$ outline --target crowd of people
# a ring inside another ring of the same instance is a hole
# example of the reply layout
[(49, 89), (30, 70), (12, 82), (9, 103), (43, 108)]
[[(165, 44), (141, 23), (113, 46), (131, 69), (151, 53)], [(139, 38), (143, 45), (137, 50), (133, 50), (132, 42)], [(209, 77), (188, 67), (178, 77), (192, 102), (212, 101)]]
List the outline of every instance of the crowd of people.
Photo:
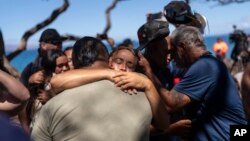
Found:
[[(39, 39), (38, 56), (33, 62), (29, 63), (23, 71), (19, 81), (0, 69), (0, 106), (1, 116), (6, 117), (1, 122), (5, 123), (8, 133), (0, 133), (0, 140), (8, 140), (6, 135), (10, 135), (9, 140), (59, 141), (66, 140), (79, 141), (83, 140), (92, 141), (116, 141), (120, 140), (129, 141), (167, 141), (196, 140), (200, 141), (209, 140), (230, 140), (230, 125), (248, 125), (250, 117), (250, 64), (247, 65), (238, 84), (222, 60), (225, 56), (228, 48), (219, 37), (214, 47), (215, 55), (208, 51), (203, 38), (204, 20), (199, 13), (193, 13), (190, 6), (182, 1), (172, 1), (164, 7), (164, 15), (167, 20), (150, 20), (140, 26), (137, 33), (140, 46), (136, 50), (129, 39), (118, 45), (109, 53), (105, 44), (96, 37), (85, 36), (75, 42), (73, 46), (63, 49), (60, 35), (55, 28), (49, 28), (43, 31)], [(173, 24), (176, 28), (170, 34), (169, 24)]]

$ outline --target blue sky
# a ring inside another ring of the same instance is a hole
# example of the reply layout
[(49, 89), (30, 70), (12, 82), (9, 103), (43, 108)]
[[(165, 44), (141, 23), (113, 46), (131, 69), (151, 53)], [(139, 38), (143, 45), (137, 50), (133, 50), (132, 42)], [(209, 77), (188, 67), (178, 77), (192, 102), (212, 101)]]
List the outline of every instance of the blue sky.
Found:
[[(0, 0), (0, 26), (5, 40), (5, 44), (18, 44), (23, 33), (49, 16), (53, 10), (63, 4), (63, 0)], [(60, 15), (53, 23), (48, 26), (50, 28), (56, 28), (61, 35), (67, 33), (80, 36), (93, 36), (103, 31), (106, 24), (104, 12), (107, 7), (111, 4), (113, 0), (70, 0), (70, 5), (66, 12)], [(119, 41), (125, 38), (129, 37), (136, 40), (137, 38), (136, 31), (144, 23), (146, 19), (145, 15), (150, 12), (157, 12), (162, 10), (163, 8), (170, 0), (127, 0), (118, 3), (116, 8), (111, 12), (112, 23), (112, 27), (109, 32), (109, 36)], [(232, 25), (235, 24), (242, 29), (250, 29), (250, 2), (239, 4), (232, 4), (224, 6), (214, 6), (218, 3), (212, 2), (205, 2), (205, 0), (190, 0), (191, 4), (192, 10), (200, 13), (207, 17), (211, 31), (206, 30), (206, 36), (218, 34), (229, 33), (232, 31)], [(28, 45), (38, 45), (38, 39), (43, 29), (29, 39)]]

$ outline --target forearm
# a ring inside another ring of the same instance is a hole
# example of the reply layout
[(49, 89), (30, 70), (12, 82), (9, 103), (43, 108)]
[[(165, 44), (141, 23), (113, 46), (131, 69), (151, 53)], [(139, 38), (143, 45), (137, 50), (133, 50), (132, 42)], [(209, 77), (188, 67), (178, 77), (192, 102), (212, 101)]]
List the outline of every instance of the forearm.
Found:
[(162, 85), (160, 81), (159, 80), (152, 71), (151, 69), (147, 69), (145, 72), (145, 74), (153, 83), (158, 90), (160, 87), (162, 87)]
[(0, 111), (3, 112), (11, 117), (14, 116), (15, 116), (23, 109), (27, 102), (18, 102), (12, 99), (8, 99), (10, 98), (6, 99), (5, 100), (4, 102), (0, 102)]
[(28, 100), (29, 98), (29, 92), (23, 84), (19, 81), (13, 77), (4, 72), (0, 70), (0, 84), (3, 86), (10, 96), (21, 102), (24, 102)]
[(148, 85), (145, 91), (146, 95), (148, 99), (152, 110), (154, 122), (155, 123), (157, 128), (162, 129), (166, 129), (169, 125), (169, 115), (166, 108), (159, 95), (156, 89), (151, 81), (149, 80), (151, 82), (145, 82), (149, 84)]
[(153, 83), (161, 97), (163, 102), (164, 102), (168, 112), (170, 112), (176, 110), (174, 106), (175, 105), (171, 100), (171, 98), (170, 91), (169, 91), (165, 88), (164, 88), (159, 80), (154, 74), (151, 70), (152, 69), (147, 69), (147, 71), (145, 71), (145, 75), (151, 80), (152, 80)]
[(66, 89), (72, 88), (86, 84), (97, 81), (111, 78), (110, 73), (111, 70), (109, 69), (77, 69), (66, 72), (62, 73), (63, 74), (58, 74), (53, 77), (52, 78), (50, 82), (53, 90), (56, 93), (58, 93)]
[(159, 91), (160, 91), (160, 95), (165, 104), (166, 104), (168, 112), (171, 112), (176, 111), (183, 108), (184, 107), (191, 102), (191, 99), (186, 95), (178, 92), (172, 89), (173, 90), (169, 91), (165, 88), (161, 87)]

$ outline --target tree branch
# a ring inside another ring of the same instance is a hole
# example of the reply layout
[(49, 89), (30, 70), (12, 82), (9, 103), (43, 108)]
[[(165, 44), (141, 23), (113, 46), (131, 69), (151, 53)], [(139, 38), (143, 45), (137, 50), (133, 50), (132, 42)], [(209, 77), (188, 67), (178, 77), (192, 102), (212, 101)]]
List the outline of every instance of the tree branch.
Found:
[(109, 31), (111, 27), (111, 23), (110, 14), (111, 10), (113, 10), (114, 9), (116, 5), (119, 0), (114, 0), (111, 5), (107, 8), (105, 13), (106, 15), (106, 26), (102, 34), (106, 34), (106, 36), (108, 31)]
[(54, 10), (50, 16), (51, 17), (49, 17), (42, 22), (38, 24), (34, 27), (33, 27), (24, 33), (19, 44), (18, 48), (8, 55), (7, 58), (8, 60), (12, 60), (14, 58), (27, 48), (27, 42), (30, 37), (31, 36), (35, 33), (39, 31), (41, 29), (53, 22), (56, 18), (68, 8), (69, 4), (68, 0), (64, 0), (64, 2), (62, 6), (57, 9)]
[(97, 34), (97, 38), (102, 40), (103, 39), (107, 40), (107, 41), (111, 47), (113, 51), (114, 47), (113, 41), (110, 40), (113, 40), (108, 37), (108, 31), (110, 30), (111, 26), (111, 22), (110, 13), (115, 7), (117, 3), (117, 2), (122, 1), (124, 0), (113, 0), (112, 4), (107, 8), (105, 12), (106, 18), (106, 28), (105, 26), (104, 30), (102, 34)]
[(64, 41), (75, 41), (80, 39), (81, 37), (69, 34), (65, 34), (61, 36), (61, 40)]

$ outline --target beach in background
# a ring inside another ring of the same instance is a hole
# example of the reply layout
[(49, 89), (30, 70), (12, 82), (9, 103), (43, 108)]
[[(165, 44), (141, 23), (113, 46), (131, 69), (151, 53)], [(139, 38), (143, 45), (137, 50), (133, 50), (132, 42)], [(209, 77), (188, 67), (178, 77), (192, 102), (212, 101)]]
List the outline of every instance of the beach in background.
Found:
[[(37, 55), (38, 54), (37, 49), (30, 49), (23, 52), (18, 56), (11, 61), (11, 64), (20, 72), (22, 72), (26, 65), (32, 61), (34, 60)], [(212, 46), (218, 37), (220, 37), (225, 41), (228, 43), (229, 49), (227, 54), (226, 55), (227, 58), (231, 58), (230, 57), (234, 44), (229, 42), (229, 35), (215, 35), (217, 36), (213, 36), (205, 37), (205, 42), (207, 47), (210, 52), (212, 52)], [(138, 41), (134, 41), (134, 44), (135, 48), (139, 46)], [(108, 48), (110, 52), (110, 47), (108, 47)], [(31, 48), (35, 48), (37, 47), (33, 47)]]

